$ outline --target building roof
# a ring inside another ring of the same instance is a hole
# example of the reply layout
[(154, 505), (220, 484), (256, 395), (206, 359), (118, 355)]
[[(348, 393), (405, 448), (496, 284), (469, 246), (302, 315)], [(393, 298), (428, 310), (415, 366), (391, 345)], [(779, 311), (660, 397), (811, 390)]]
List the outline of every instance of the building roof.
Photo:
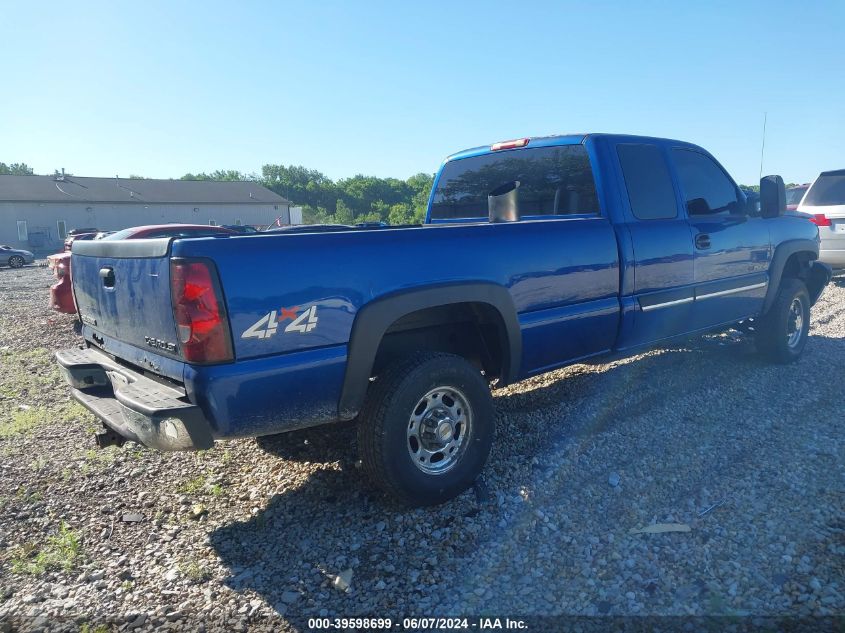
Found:
[(251, 181), (217, 181), (109, 178), (66, 176), (32, 176), (0, 175), (0, 202), (48, 202), (176, 204), (288, 204), (287, 200), (259, 184)]

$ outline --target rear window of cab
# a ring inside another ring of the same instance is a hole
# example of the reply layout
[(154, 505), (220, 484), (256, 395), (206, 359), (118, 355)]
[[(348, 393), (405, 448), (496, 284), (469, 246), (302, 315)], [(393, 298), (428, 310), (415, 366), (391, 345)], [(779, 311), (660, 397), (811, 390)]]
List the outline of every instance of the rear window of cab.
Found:
[(512, 181), (519, 181), (518, 202), (521, 217), (598, 214), (599, 210), (595, 184), (588, 154), (583, 144), (522, 149), (489, 153), (448, 162), (444, 165), (437, 183), (431, 206), (431, 220), (488, 218), (488, 195), (497, 188)]

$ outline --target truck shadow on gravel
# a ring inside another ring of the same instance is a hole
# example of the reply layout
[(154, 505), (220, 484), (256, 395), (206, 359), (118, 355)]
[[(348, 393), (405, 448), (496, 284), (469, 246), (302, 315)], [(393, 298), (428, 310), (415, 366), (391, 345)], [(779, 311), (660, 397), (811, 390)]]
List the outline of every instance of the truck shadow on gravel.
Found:
[[(409, 510), (392, 504), (366, 483), (356, 465), (355, 428), (349, 425), (300, 433), (298, 439), (272, 437), (259, 440), (264, 450), (288, 460), (320, 465), (299, 487), (276, 495), (250, 519), (220, 527), (210, 534), (210, 543), (231, 575), (223, 582), (237, 592), (255, 591), (296, 628), (307, 629), (308, 617), (436, 613), (440, 601), (427, 602), (431, 592), (420, 585), (443, 584), (443, 590), (454, 590), (443, 578), (464, 578), (465, 588), (451, 599), (471, 608), (475, 583), (464, 575), (484, 542), (503, 538), (494, 527), (502, 521), (502, 496), (513, 497), (515, 487), (538, 485), (539, 468), (549, 471), (549, 462), (542, 459), (566, 444), (590, 445), (597, 434), (622, 431), (638, 419), (646, 421), (654, 408), (674, 406), (670, 384), (654, 384), (654, 376), (671, 376), (694, 389), (710, 390), (738, 380), (756, 381), (754, 371), (770, 371), (773, 385), (813, 366), (813, 357), (828, 358), (845, 354), (845, 339), (812, 336), (805, 356), (797, 366), (771, 367), (758, 359), (748, 338), (730, 335), (710, 337), (679, 347), (658, 350), (636, 360), (597, 367), (583, 365), (497, 392), (498, 439), (484, 474), (491, 487), (482, 485), (439, 507)], [(344, 592), (332, 585), (336, 575), (348, 569), (354, 570), (350, 589)], [(522, 433), (528, 439), (517, 447), (505, 439)], [(726, 424), (724, 419), (700, 420), (713, 426)], [(632, 393), (632, 386), (646, 384), (641, 393)], [(706, 374), (707, 381), (695, 383), (690, 379)], [(537, 425), (538, 414), (552, 423)], [(566, 561), (561, 560), (561, 571), (568, 573)], [(597, 415), (576, 415), (593, 410)]]

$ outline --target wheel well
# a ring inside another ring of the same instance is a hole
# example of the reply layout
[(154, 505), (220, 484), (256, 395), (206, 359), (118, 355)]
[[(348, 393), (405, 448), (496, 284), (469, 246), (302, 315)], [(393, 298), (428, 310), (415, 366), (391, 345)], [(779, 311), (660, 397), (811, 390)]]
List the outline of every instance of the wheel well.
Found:
[(380, 342), (373, 366), (372, 374), (377, 376), (383, 368), (402, 358), (419, 351), (433, 351), (450, 353), (462, 356), (482, 370), (488, 379), (501, 378), (508, 348), (505, 326), (501, 315), (492, 305), (478, 302), (466, 302), (431, 307), (415, 311), (401, 317), (390, 325)]
[(812, 304), (814, 304), (821, 294), (828, 280), (826, 274), (818, 269), (820, 267), (813, 267), (811, 263), (814, 258), (813, 253), (802, 251), (791, 254), (784, 267), (781, 279), (791, 278), (798, 279), (804, 282), (808, 290)]
[(795, 278), (803, 280), (807, 278), (810, 266), (809, 263), (812, 257), (812, 253), (806, 252), (795, 252), (787, 260), (783, 268), (782, 278)]

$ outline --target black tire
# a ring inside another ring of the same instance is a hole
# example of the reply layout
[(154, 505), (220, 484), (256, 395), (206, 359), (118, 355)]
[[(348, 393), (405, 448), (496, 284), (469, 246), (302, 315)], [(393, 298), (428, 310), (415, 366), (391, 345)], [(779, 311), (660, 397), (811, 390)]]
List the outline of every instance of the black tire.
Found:
[[(363, 469), (375, 484), (401, 503), (410, 506), (434, 505), (447, 501), (470, 487), (481, 472), (489, 454), (495, 432), (495, 416), (490, 388), (481, 373), (463, 357), (441, 353), (419, 353), (388, 368), (372, 383), (359, 418), (358, 431), (358, 446)], [(443, 442), (440, 459), (430, 452)]]
[(769, 310), (756, 324), (756, 343), (759, 353), (772, 362), (783, 364), (794, 362), (799, 358), (807, 342), (810, 323), (810, 300), (806, 286), (802, 281), (794, 278), (786, 278), (782, 282), (775, 299)]
[(18, 255), (14, 255), (9, 258), (8, 263), (11, 268), (21, 268), (24, 266), (25, 262), (24, 258)]

